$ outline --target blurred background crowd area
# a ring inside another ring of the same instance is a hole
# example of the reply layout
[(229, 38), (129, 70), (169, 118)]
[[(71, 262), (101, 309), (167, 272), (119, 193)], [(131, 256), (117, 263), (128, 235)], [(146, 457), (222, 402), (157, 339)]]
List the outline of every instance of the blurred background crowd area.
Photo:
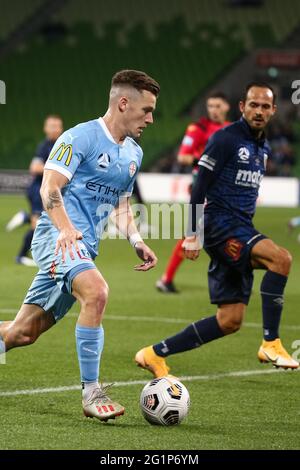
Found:
[(268, 164), (268, 175), (273, 176), (300, 176), (300, 144), (299, 105), (293, 104), (291, 83), (300, 78), (300, 2), (296, 0), (228, 0), (128, 0), (115, 0), (111, 2), (104, 0), (0, 0), (0, 79), (6, 83), (6, 104), (0, 106), (0, 169), (27, 169), (34, 154), (37, 143), (43, 138), (42, 123), (46, 115), (53, 113), (63, 116), (65, 128), (101, 115), (107, 107), (107, 96), (112, 75), (119, 69), (132, 68), (143, 70), (153, 76), (162, 86), (155, 117), (156, 121), (140, 141), (145, 153), (142, 171), (181, 171), (176, 164), (176, 153), (187, 125), (205, 113), (205, 101), (207, 94), (214, 90), (225, 91), (231, 103), (231, 121), (239, 117), (238, 102), (246, 83), (253, 80), (266, 80), (274, 87), (278, 96), (279, 112), (267, 132), (274, 153)]

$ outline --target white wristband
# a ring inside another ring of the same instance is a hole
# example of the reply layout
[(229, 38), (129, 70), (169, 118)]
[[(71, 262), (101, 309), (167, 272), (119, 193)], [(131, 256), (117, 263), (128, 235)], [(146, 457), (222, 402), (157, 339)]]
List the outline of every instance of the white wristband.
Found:
[(137, 231), (136, 233), (135, 233), (131, 235), (130, 234), (129, 241), (130, 243), (133, 248), (135, 248), (136, 244), (139, 242), (143, 242), (143, 240), (141, 236)]

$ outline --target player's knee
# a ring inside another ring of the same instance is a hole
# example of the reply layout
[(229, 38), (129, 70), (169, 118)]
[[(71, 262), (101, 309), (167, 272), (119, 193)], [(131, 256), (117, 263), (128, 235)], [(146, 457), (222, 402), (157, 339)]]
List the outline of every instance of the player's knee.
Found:
[(242, 319), (238, 318), (229, 318), (224, 321), (221, 327), (222, 328), (224, 333), (227, 334), (231, 334), (237, 332), (241, 327), (242, 323)]
[(104, 281), (103, 281), (99, 283), (86, 295), (84, 302), (86, 306), (90, 306), (92, 305), (97, 307), (96, 310), (101, 311), (102, 311), (106, 304), (108, 300), (109, 288), (106, 282)]
[(101, 284), (101, 285), (98, 292), (98, 303), (101, 305), (105, 306), (108, 300), (109, 291), (109, 287), (107, 283), (104, 280)]
[(217, 315), (219, 325), (225, 335), (234, 333), (238, 331), (241, 327), (243, 318), (243, 316), (242, 312), (237, 311), (239, 312), (232, 311), (234, 312), (225, 311), (227, 312), (222, 312), (222, 310), (220, 310)]
[(284, 275), (288, 275), (290, 271), (292, 263), (292, 256), (289, 251), (283, 248), (282, 247), (279, 251), (275, 261), (275, 271), (279, 273)]
[(225, 335), (235, 333), (241, 328), (244, 314), (245, 310), (245, 305), (240, 303), (241, 304), (224, 305), (219, 308), (217, 312), (217, 319), (220, 327)]
[(284, 270), (288, 273), (287, 274), (289, 273), (292, 263), (292, 256), (288, 250), (284, 249), (282, 249), (282, 262)]

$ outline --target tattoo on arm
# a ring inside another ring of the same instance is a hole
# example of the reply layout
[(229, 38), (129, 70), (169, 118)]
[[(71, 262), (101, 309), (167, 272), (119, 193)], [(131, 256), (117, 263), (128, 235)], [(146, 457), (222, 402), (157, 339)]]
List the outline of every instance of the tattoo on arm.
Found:
[(48, 196), (45, 202), (45, 209), (47, 210), (51, 210), (55, 208), (60, 207), (63, 205), (63, 201), (61, 195), (61, 194), (59, 191), (55, 190), (56, 191), (49, 192)]

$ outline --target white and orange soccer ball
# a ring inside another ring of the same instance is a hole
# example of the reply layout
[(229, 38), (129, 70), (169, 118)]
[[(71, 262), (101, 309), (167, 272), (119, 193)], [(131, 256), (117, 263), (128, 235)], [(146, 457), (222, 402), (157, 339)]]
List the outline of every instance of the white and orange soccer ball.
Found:
[(149, 423), (159, 425), (177, 425), (187, 416), (190, 404), (190, 399), (188, 390), (176, 377), (168, 376), (165, 377), (154, 379), (146, 384), (141, 393), (140, 400), (141, 411), (144, 417)]

